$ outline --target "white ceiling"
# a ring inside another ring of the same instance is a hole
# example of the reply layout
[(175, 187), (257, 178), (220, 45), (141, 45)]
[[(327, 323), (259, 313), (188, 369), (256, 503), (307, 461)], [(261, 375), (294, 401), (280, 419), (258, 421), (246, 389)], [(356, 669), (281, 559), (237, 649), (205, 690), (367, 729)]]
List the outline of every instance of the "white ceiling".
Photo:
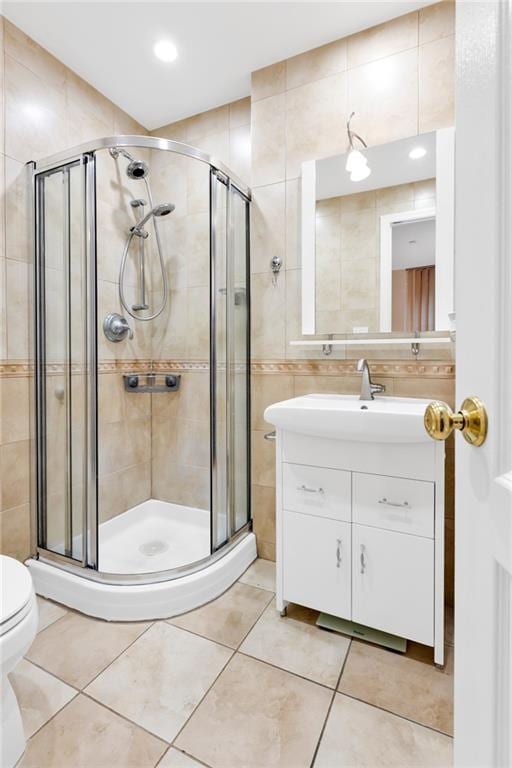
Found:
[[(97, 2), (4, 2), (2, 11), (6, 17), (147, 128), (153, 129), (177, 120), (249, 95), (251, 71), (429, 4), (435, 0), (356, 1), (340, 0), (336, 2)], [(172, 40), (180, 51), (175, 63), (165, 64), (157, 60), (152, 51), (154, 43), (163, 37)]]

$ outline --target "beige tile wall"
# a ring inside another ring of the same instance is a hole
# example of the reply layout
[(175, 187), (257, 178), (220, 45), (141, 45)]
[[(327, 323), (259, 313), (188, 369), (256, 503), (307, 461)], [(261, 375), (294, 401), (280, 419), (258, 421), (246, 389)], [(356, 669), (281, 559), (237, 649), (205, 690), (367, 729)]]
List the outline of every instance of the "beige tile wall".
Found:
[[(0, 424), (0, 478), (1, 552), (23, 559), (28, 556), (30, 544), (29, 480), (30, 472), (29, 404), (32, 391), (32, 382), (29, 378), (29, 283), (32, 255), (28, 240), (30, 231), (27, 189), (24, 164), (81, 142), (116, 133), (147, 133), (140, 125), (0, 15), (1, 152), (0, 157), (1, 200), (0, 211)], [(123, 488), (131, 499), (147, 492), (150, 471), (147, 456), (141, 461), (140, 446), (134, 446), (135, 456), (122, 456), (119, 484), (111, 483), (106, 515), (110, 514)], [(115, 447), (117, 453), (126, 441), (129, 409), (125, 409), (118, 422), (119, 438)], [(150, 411), (140, 420), (149, 441)], [(110, 444), (115, 443), (115, 430), (110, 421), (104, 427), (109, 432)], [(114, 306), (104, 295), (108, 295), (108, 287), (99, 293), (105, 305)], [(57, 455), (53, 466), (56, 480), (59, 475), (59, 461)], [(58, 510), (58, 492), (52, 498), (54, 510)], [(129, 472), (132, 465), (136, 465), (138, 474)], [(52, 271), (58, 279), (58, 269)], [(3, 226), (7, 217), (9, 227)], [(99, 231), (106, 234), (106, 226)]]
[[(292, 58), (253, 73), (252, 90), (253, 217), (252, 263), (253, 331), (252, 347), (254, 357), (262, 359), (285, 359), (307, 354), (289, 347), (289, 340), (301, 338), (300, 315), (300, 293), (299, 190), (302, 161), (347, 151), (346, 119), (355, 110), (357, 131), (371, 144), (386, 142), (454, 124), (454, 3), (443, 2)], [(277, 287), (272, 289), (268, 261), (273, 254), (283, 257), (285, 269), (279, 278)], [(387, 354), (401, 356), (397, 349)]]

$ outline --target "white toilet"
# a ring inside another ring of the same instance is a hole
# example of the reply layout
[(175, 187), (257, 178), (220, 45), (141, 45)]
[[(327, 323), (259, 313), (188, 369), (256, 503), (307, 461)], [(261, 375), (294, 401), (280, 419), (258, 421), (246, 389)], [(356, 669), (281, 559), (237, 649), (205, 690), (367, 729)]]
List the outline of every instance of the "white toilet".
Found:
[(38, 621), (38, 610), (34, 588), (29, 570), (20, 562), (12, 558), (0, 555), (0, 625), (1, 715), (1, 746), (0, 765), (4, 768), (12, 768), (23, 754), (26, 744), (18, 702), (7, 676), (13, 670), (29, 649), (37, 633)]

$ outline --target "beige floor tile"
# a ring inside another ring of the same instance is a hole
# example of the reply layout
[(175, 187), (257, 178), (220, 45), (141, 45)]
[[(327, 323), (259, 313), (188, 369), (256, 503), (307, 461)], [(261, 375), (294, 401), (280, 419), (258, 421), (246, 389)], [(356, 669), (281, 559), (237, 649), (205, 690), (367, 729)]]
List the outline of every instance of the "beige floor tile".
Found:
[(167, 747), (165, 743), (125, 720), (84, 696), (80, 694), (58, 714), (28, 742), (25, 755), (16, 768), (153, 768)]
[(77, 688), (83, 688), (137, 638), (150, 624), (141, 622), (135, 623), (105, 622), (74, 613), (69, 613), (39, 633), (28, 653), (27, 658)]
[(175, 745), (214, 768), (302, 768), (310, 765), (331, 698), (331, 692), (325, 688), (253, 659), (236, 654), (176, 740)]
[(231, 650), (162, 622), (156, 624), (124, 653), (87, 688), (87, 693), (104, 704), (167, 741), (171, 742), (231, 656)]
[(440, 670), (431, 664), (361, 642), (353, 641), (339, 686), (340, 691), (356, 698), (403, 716), (451, 735), (453, 728), (453, 653), (451, 648), (447, 647), (448, 654), (445, 670)]
[(169, 620), (169, 623), (233, 648), (237, 647), (253, 626), (269, 602), (273, 598), (267, 590), (262, 590), (246, 584), (237, 583), (217, 599), (206, 605), (182, 616)]
[(337, 693), (333, 704), (314, 764), (314, 768), (448, 768), (452, 765), (452, 739), (422, 726)]
[(288, 617), (280, 617), (273, 601), (251, 631), (240, 648), (242, 652), (332, 688), (336, 687), (345, 657), (351, 643), (347, 637), (321, 629), (315, 625), (316, 613), (305, 609), (295, 614), (290, 610)]
[(39, 621), (38, 632), (40, 632), (67, 613), (67, 609), (60, 605), (44, 598), (37, 596), (38, 609), (39, 613)]
[(51, 675), (23, 659), (9, 676), (21, 710), (24, 731), (27, 739), (31, 736), (76, 695), (77, 691)]
[(239, 579), (240, 582), (256, 587), (270, 591), (275, 592), (276, 570), (276, 566), (275, 562), (258, 558), (245, 572)]
[(203, 764), (199, 763), (195, 760), (184, 753), (172, 747), (171, 747), (158, 765), (158, 768), (201, 768)]

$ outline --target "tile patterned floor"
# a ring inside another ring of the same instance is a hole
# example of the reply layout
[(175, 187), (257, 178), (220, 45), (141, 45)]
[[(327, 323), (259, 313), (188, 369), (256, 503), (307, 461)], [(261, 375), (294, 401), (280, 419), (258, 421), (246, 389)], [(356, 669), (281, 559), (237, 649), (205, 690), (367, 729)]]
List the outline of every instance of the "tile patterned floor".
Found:
[(21, 708), (29, 745), (17, 768), (225, 768), (449, 768), (452, 763), (452, 737), (453, 632), (449, 623), (446, 667), (442, 671), (433, 666), (431, 650), (412, 643), (404, 656), (316, 628), (316, 612), (290, 605), (287, 618), (280, 618), (274, 609), (275, 564), (258, 559), (229, 591), (205, 607), (166, 621), (115, 624), (94, 620), (40, 598), (40, 631), (31, 649), (11, 677)]

